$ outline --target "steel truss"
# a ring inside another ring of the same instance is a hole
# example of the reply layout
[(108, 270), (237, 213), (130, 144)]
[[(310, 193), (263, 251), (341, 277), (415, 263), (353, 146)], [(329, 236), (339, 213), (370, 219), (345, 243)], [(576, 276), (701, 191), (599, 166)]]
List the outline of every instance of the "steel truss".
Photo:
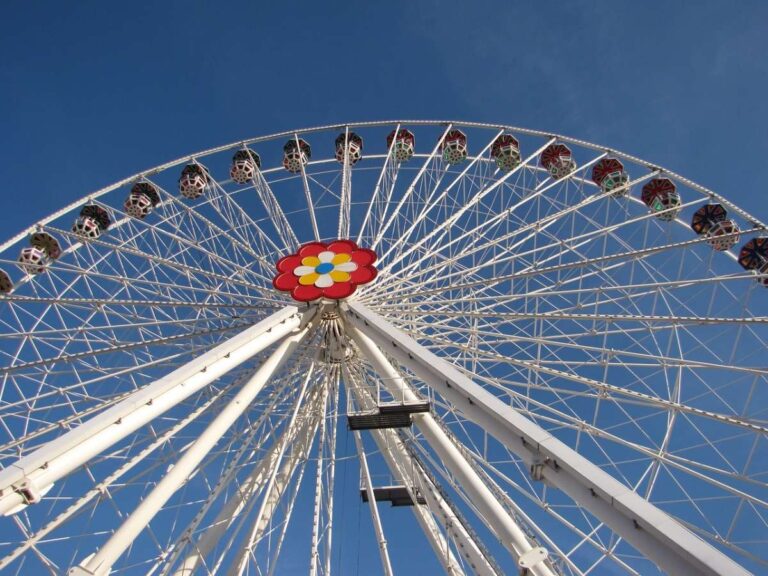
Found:
[[(745, 270), (735, 261), (741, 244), (767, 232), (763, 223), (725, 198), (669, 171), (617, 151), (554, 134), (490, 124), (412, 121), (352, 124), (281, 133), (187, 156), (86, 196), (0, 246), (0, 267), (11, 276), (12, 290), (0, 296), (0, 568), (16, 574), (276, 574), (292, 555), (314, 576), (332, 574), (338, 554), (363, 534), (349, 522), (352, 504), (369, 508), (378, 553), (367, 560), (388, 576), (409, 560), (393, 542), (418, 525), (436, 559), (426, 559), (449, 574), (575, 576), (613, 571), (631, 574), (742, 574), (765, 571), (768, 498), (765, 463), (768, 313), (761, 270)], [(272, 287), (276, 261), (310, 240), (330, 241), (345, 237), (377, 252), (378, 277), (341, 304), (324, 300), (298, 305)], [(695, 210), (719, 202), (741, 229), (718, 238), (739, 240), (729, 252), (713, 252), (709, 235), (694, 233), (688, 223)], [(18, 267), (19, 251), (39, 231), (58, 238), (63, 253), (41, 272)], [(112, 225), (98, 237), (86, 239), (72, 228), (73, 217), (88, 203), (108, 211)], [(655, 178), (670, 178), (680, 193), (680, 204), (660, 211), (643, 203), (640, 190)], [(219, 179), (232, 154), (256, 147), (264, 160), (247, 182)], [(568, 145), (578, 163), (570, 174), (555, 178), (539, 161), (551, 144)], [(200, 198), (181, 198), (175, 189), (182, 163), (210, 170)], [(609, 157), (622, 161), (630, 176), (618, 189), (600, 188), (591, 171)], [(126, 195), (138, 183), (154, 186), (158, 201), (143, 219), (127, 213)], [(294, 173), (283, 169), (280, 145), (310, 140), (315, 154)], [(405, 161), (394, 140), (384, 147), (381, 130), (411, 128), (419, 144)], [(467, 132), (470, 149), (464, 162), (451, 164), (442, 147), (455, 129)], [(521, 140), (515, 165), (498, 163), (493, 144), (506, 134)], [(362, 162), (349, 162), (351, 132), (367, 140)], [(351, 432), (342, 430), (345, 402), (351, 419), (369, 423)], [(344, 154), (322, 157), (340, 134)], [(359, 464), (362, 492), (346, 489)], [(408, 512), (375, 503), (378, 496), (409, 507)], [(382, 469), (395, 485), (376, 483)]]

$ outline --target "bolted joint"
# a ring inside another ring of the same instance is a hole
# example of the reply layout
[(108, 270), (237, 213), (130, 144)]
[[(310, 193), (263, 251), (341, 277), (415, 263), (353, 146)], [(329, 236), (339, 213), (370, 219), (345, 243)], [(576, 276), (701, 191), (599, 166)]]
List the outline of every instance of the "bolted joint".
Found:
[(536, 566), (547, 560), (548, 556), (548, 552), (545, 548), (538, 546), (529, 550), (520, 556), (518, 560), (518, 565), (520, 568), (520, 572), (521, 576), (529, 574), (531, 569)]
[(544, 481), (544, 468), (550, 464), (550, 457), (539, 457), (541, 456), (535, 458), (531, 464), (530, 469), (530, 474), (533, 480), (538, 481)]

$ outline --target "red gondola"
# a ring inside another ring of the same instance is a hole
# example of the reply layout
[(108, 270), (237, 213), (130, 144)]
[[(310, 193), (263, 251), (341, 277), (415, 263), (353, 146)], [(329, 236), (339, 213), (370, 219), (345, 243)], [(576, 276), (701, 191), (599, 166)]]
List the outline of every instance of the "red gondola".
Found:
[(566, 146), (562, 144), (551, 144), (540, 154), (540, 165), (544, 167), (550, 174), (552, 178), (557, 179), (563, 178), (572, 172), (576, 168), (576, 164), (572, 157), (571, 150)]
[(675, 219), (681, 210), (681, 199), (674, 183), (669, 178), (654, 178), (643, 186), (641, 195), (641, 199), (646, 206), (661, 220), (670, 221)]
[(467, 137), (463, 132), (457, 129), (451, 129), (446, 135), (440, 147), (442, 153), (442, 157), (445, 162), (449, 164), (458, 164), (464, 161), (467, 157), (468, 152), (467, 147)]
[(507, 134), (501, 134), (493, 143), (491, 149), (491, 155), (494, 159), (499, 169), (506, 172), (511, 171), (519, 165), (521, 160), (519, 144), (518, 140), (511, 135)]
[(150, 182), (137, 182), (132, 188), (127, 199), (124, 201), (124, 209), (126, 213), (133, 218), (142, 219), (152, 212), (155, 207), (160, 203), (160, 198), (156, 188)]
[(233, 155), (232, 164), (230, 171), (230, 176), (235, 183), (244, 184), (254, 178), (257, 169), (261, 169), (261, 161), (259, 155), (251, 149), (247, 149), (239, 150)]
[(346, 156), (350, 166), (356, 164), (362, 157), (363, 141), (360, 136), (353, 132), (346, 133), (342, 132), (335, 140), (335, 158), (343, 164), (345, 156), (345, 140), (347, 144)]
[[(387, 149), (392, 148), (395, 160), (399, 162), (403, 162), (407, 161), (413, 156), (415, 148), (415, 138), (412, 132), (406, 129), (402, 128), (398, 131), (393, 130), (387, 137)], [(393, 146), (394, 139), (394, 148)]]
[(597, 162), (593, 167), (592, 172), (592, 179), (601, 189), (605, 193), (617, 190), (611, 194), (614, 198), (626, 195), (629, 189), (625, 186), (630, 179), (623, 165), (618, 159), (610, 157), (606, 157)]
[(289, 172), (296, 173), (300, 172), (307, 163), (311, 157), (311, 148), (309, 144), (302, 139), (294, 139), (286, 141), (283, 150), (284, 150), (283, 165)]
[(208, 169), (199, 164), (193, 163), (185, 166), (179, 180), (179, 189), (182, 196), (188, 199), (193, 200), (203, 195), (209, 183), (210, 179)]
[(103, 231), (107, 230), (111, 224), (111, 220), (108, 212), (103, 208), (97, 205), (93, 204), (84, 206), (81, 210), (79, 216), (75, 221), (72, 227), (73, 232), (85, 240), (95, 239), (99, 237)]

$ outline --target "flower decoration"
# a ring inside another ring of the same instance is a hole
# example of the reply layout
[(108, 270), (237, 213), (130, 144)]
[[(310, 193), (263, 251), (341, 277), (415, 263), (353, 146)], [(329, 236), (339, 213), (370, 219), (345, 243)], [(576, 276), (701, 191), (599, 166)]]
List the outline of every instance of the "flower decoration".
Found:
[(338, 240), (328, 244), (319, 242), (312, 242), (302, 245), (297, 253), (281, 258), (277, 263), (278, 274), (273, 280), (274, 288), (283, 291), (289, 291), (295, 300), (306, 302), (321, 298), (340, 299), (350, 296), (356, 289), (358, 285), (369, 283), (377, 276), (377, 270), (373, 265), (377, 257), (374, 251), (358, 247), (355, 242), (348, 240)]

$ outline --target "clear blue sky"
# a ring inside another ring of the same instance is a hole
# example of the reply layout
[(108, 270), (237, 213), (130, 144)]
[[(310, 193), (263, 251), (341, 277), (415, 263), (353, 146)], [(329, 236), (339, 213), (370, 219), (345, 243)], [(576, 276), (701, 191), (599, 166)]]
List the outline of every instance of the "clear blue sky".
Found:
[(255, 2), (7, 2), (0, 14), (0, 236), (9, 237), (41, 217), (87, 193), (133, 173), (187, 153), (247, 137), (301, 127), (357, 120), (423, 118), (487, 121), (549, 130), (611, 146), (670, 168), (725, 195), (766, 221), (765, 184), (768, 179), (768, 2), (545, 1)]
[(80, 2), (6, 2), (0, 23), (0, 165), (4, 194), (0, 221), (6, 237), (72, 199), (132, 173), (189, 152), (254, 135), (298, 127), (355, 120), (415, 117), (490, 121), (557, 131), (615, 147), (667, 166), (738, 201), (766, 220), (768, 209), (760, 201), (768, 174), (768, 117), (765, 93), (768, 82), (768, 3), (762, 2), (355, 2)]

